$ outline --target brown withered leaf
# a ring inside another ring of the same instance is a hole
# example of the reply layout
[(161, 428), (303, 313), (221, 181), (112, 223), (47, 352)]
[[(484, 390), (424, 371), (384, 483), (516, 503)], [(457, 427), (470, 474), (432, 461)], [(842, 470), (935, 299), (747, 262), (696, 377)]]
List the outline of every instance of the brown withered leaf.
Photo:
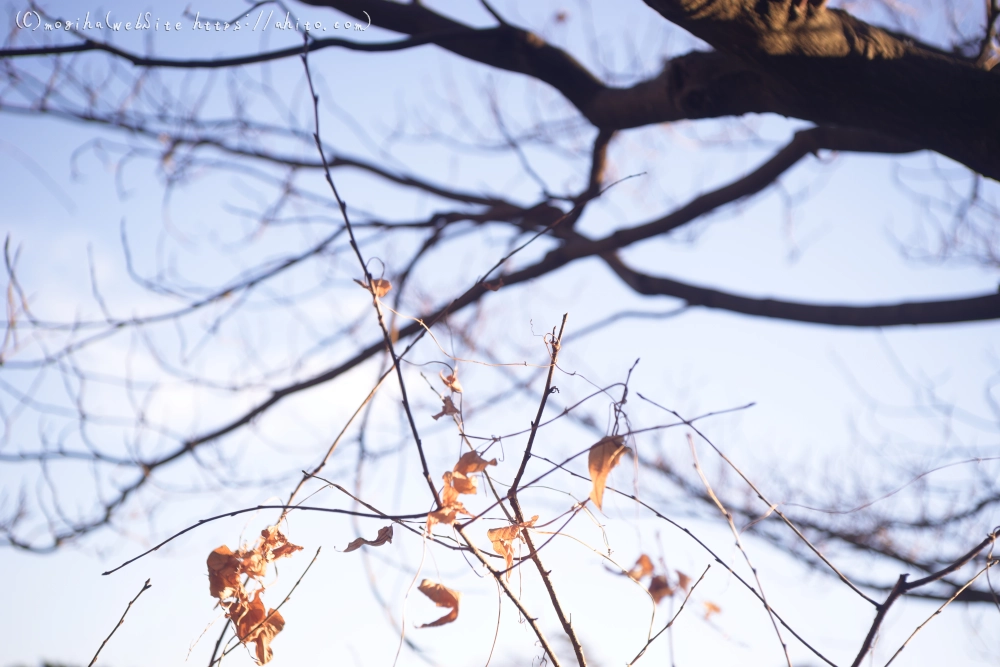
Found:
[(469, 516), (473, 515), (465, 509), (462, 503), (456, 502), (438, 510), (429, 512), (427, 522), (427, 530), (430, 531), (435, 524), (439, 523), (447, 525), (453, 525), (459, 513)]
[(355, 282), (367, 290), (373, 293), (376, 297), (380, 298), (386, 295), (392, 288), (391, 282), (389, 280), (380, 278), (372, 280), (371, 286), (356, 279)]
[(488, 461), (484, 459), (475, 451), (469, 451), (462, 455), (453, 470), (457, 473), (461, 473), (465, 475), (484, 471), (487, 466), (497, 466), (497, 460), (495, 458)]
[(675, 592), (664, 575), (655, 575), (651, 580), (648, 590), (655, 603), (659, 603), (663, 598), (672, 596)]
[(220, 600), (235, 597), (238, 591), (242, 591), (242, 585), (240, 581), (241, 563), (240, 558), (230, 550), (228, 546), (222, 545), (211, 552), (208, 557), (207, 562), (210, 585), (210, 594)]
[(502, 277), (492, 281), (487, 281), (482, 283), (484, 288), (491, 291), (497, 291), (505, 284)]
[(456, 490), (458, 494), (473, 495), (477, 494), (477, 485), (476, 478), (467, 476), (465, 474), (458, 472), (452, 473), (451, 481), (452, 487)]
[(457, 377), (457, 371), (446, 376), (441, 370), (439, 374), (442, 381), (452, 392), (458, 393), (462, 393), (463, 389)]
[(427, 522), (427, 530), (430, 531), (437, 522), (449, 525), (453, 524), (459, 513), (472, 516), (458, 500), (459, 492), (454, 485), (455, 472), (447, 471), (443, 475), (444, 484), (441, 495), (441, 507), (437, 510), (429, 512)]
[[(270, 661), (274, 655), (269, 644), (284, 627), (284, 619), (277, 610), (266, 610), (263, 603), (260, 599), (261, 590), (257, 590), (254, 597), (244, 605), (233, 605), (239, 609), (231, 609), (230, 614), (237, 628), (238, 637), (243, 644), (254, 642), (256, 646), (257, 663), (263, 665)], [(238, 613), (239, 617), (233, 617)]]
[(434, 602), (439, 607), (450, 608), (450, 612), (444, 616), (430, 623), (424, 624), (418, 627), (434, 627), (444, 625), (455, 621), (458, 617), (461, 594), (440, 584), (424, 579), (417, 589)]
[(262, 541), (258, 549), (264, 554), (266, 562), (271, 562), (280, 558), (292, 555), (294, 553), (303, 549), (303, 547), (290, 543), (276, 525), (262, 530), (261, 533)]
[(210, 594), (222, 600), (234, 597), (245, 598), (246, 594), (240, 579), (242, 574), (259, 580), (266, 576), (268, 564), (273, 561), (300, 551), (303, 547), (290, 543), (276, 525), (261, 530), (261, 538), (253, 548), (244, 548), (234, 552), (224, 545), (219, 547), (209, 554), (207, 561), (210, 583)]
[(708, 601), (704, 601), (703, 604), (705, 608), (705, 612), (704, 617), (706, 621), (713, 615), (719, 613), (722, 611), (720, 607), (714, 603)]
[(446, 396), (443, 400), (443, 406), (441, 412), (431, 416), (435, 420), (447, 415), (455, 415), (459, 413), (450, 396)]
[(343, 553), (347, 553), (359, 549), (362, 545), (377, 546), (381, 546), (388, 542), (391, 543), (393, 535), (393, 527), (391, 524), (381, 528), (378, 532), (377, 537), (373, 540), (368, 540), (360, 536), (354, 540), (344, 549)]
[(588, 466), (593, 485), (590, 497), (600, 510), (602, 507), (603, 496), (607, 478), (610, 472), (620, 461), (621, 457), (629, 448), (625, 446), (623, 436), (606, 436), (590, 448), (588, 459)]
[(654, 566), (649, 556), (645, 554), (641, 554), (636, 563), (626, 574), (631, 578), (637, 581), (644, 577), (652, 574), (654, 570)]
[(679, 571), (675, 571), (678, 578), (679, 585), (686, 593), (689, 591), (691, 580), (691, 578), (685, 574)]
[[(487, 536), (493, 546), (495, 552), (504, 557), (506, 564), (506, 569), (510, 570), (513, 560), (513, 541), (520, 538), (522, 529), (533, 526), (539, 517), (536, 515), (527, 521), (522, 523), (516, 523), (508, 526), (487, 530)], [(507, 574), (508, 580), (511, 574), (508, 570)]]

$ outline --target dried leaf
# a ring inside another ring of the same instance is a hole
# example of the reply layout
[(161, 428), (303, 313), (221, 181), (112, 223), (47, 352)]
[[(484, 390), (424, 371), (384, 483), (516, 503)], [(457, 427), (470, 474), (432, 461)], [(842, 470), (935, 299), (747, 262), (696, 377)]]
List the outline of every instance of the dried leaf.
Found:
[(434, 627), (444, 625), (452, 622), (457, 619), (461, 594), (440, 584), (424, 579), (417, 589), (434, 602), (439, 607), (449, 608), (452, 610), (448, 614), (430, 623), (424, 624), (418, 627)]
[(253, 548), (246, 547), (234, 552), (224, 545), (219, 547), (209, 554), (207, 561), (211, 594), (219, 599), (236, 628), (240, 641), (245, 644), (255, 642), (257, 662), (262, 665), (270, 661), (273, 655), (269, 642), (284, 628), (284, 619), (277, 610), (266, 610), (260, 598), (263, 589), (256, 590), (254, 596), (250, 597), (241, 580), (242, 575), (257, 579), (264, 577), (269, 563), (298, 551), (303, 548), (289, 542), (276, 525), (261, 530), (261, 538)]
[(261, 530), (261, 540), (251, 549), (245, 547), (234, 553), (225, 545), (219, 547), (209, 554), (207, 561), (210, 583), (210, 594), (222, 600), (234, 597), (245, 598), (246, 594), (239, 578), (244, 574), (257, 580), (266, 576), (268, 563), (299, 551), (303, 548), (289, 542), (276, 525)]
[(588, 466), (593, 485), (590, 497), (600, 510), (602, 508), (603, 496), (608, 475), (619, 462), (623, 453), (630, 450), (624, 444), (624, 436), (606, 436), (590, 448), (588, 460)]
[(516, 523), (508, 526), (487, 530), (487, 536), (493, 546), (495, 552), (504, 557), (506, 562), (507, 576), (509, 579), (510, 575), (509, 569), (511, 568), (513, 560), (513, 541), (520, 538), (522, 529), (533, 526), (539, 517), (536, 515), (527, 521), (522, 523)]
[(265, 664), (271, 660), (273, 654), (270, 643), (274, 638), (284, 627), (284, 619), (277, 610), (266, 610), (260, 598), (262, 591), (257, 590), (253, 599), (246, 604), (233, 605), (228, 614), (236, 625), (239, 639), (244, 645), (253, 641), (256, 645), (257, 664)]
[(497, 460), (495, 458), (488, 461), (484, 459), (475, 451), (471, 451), (462, 455), (454, 468), (454, 472), (466, 475), (484, 471), (487, 466), (497, 466)]
[(427, 530), (430, 531), (436, 523), (441, 523), (449, 525), (453, 524), (459, 513), (472, 516), (458, 500), (459, 491), (455, 488), (454, 483), (455, 472), (447, 471), (443, 475), (444, 485), (441, 495), (441, 507), (437, 510), (429, 513), (427, 521)]
[(673, 596), (675, 591), (671, 586), (664, 575), (656, 575), (651, 580), (648, 590), (654, 601), (657, 605), (663, 598)]
[(283, 557), (289, 556), (298, 551), (302, 551), (303, 547), (290, 543), (287, 539), (275, 525), (261, 530), (262, 542), (259, 548), (260, 552), (264, 555), (266, 561), (270, 562)]
[(721, 612), (721, 608), (714, 603), (708, 601), (704, 601), (703, 604), (705, 608), (705, 612), (704, 617), (706, 621), (713, 615)]
[(691, 578), (685, 574), (679, 571), (675, 571), (678, 578), (679, 586), (687, 593), (690, 587)]
[(458, 393), (462, 393), (463, 389), (457, 377), (457, 371), (449, 375), (445, 376), (442, 370), (439, 374), (444, 384), (453, 392)]
[(654, 566), (649, 556), (645, 554), (641, 554), (636, 563), (627, 573), (629, 577), (637, 581), (646, 576), (652, 574), (654, 570)]
[(238, 591), (242, 591), (242, 585), (240, 581), (240, 572), (241, 562), (238, 556), (231, 551), (228, 546), (222, 545), (209, 554), (207, 562), (210, 585), (210, 594), (220, 600), (235, 597)]
[(436, 523), (440, 523), (448, 525), (452, 525), (455, 521), (458, 514), (463, 514), (469, 516), (473, 515), (464, 508), (461, 503), (456, 502), (437, 510), (429, 513), (427, 521), (427, 530), (430, 531)]
[(441, 412), (432, 416), (433, 419), (437, 420), (442, 417), (448, 415), (455, 415), (460, 413), (455, 406), (450, 396), (446, 396), (443, 400), (443, 407)]
[(372, 280), (371, 286), (365, 283), (355, 279), (355, 282), (371, 292), (377, 297), (380, 298), (386, 295), (392, 288), (391, 282), (389, 280), (380, 278)]
[(362, 545), (377, 546), (381, 546), (388, 542), (391, 544), (393, 535), (393, 527), (391, 524), (379, 529), (377, 537), (373, 540), (368, 540), (360, 536), (354, 540), (344, 549), (343, 553), (347, 553), (359, 549)]
[(477, 485), (476, 478), (467, 476), (459, 472), (453, 472), (451, 482), (453, 487), (457, 492), (458, 494), (473, 495), (477, 494)]
[(487, 281), (482, 283), (484, 288), (491, 291), (496, 291), (500, 289), (504, 284), (502, 277), (492, 281)]

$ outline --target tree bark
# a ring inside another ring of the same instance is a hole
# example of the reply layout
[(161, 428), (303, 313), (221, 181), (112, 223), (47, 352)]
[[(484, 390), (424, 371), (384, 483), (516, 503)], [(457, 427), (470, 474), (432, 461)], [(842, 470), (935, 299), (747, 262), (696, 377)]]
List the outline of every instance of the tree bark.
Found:
[(665, 18), (724, 52), (732, 54), (756, 70), (776, 104), (773, 112), (821, 123), (868, 129), (923, 145), (953, 159), (990, 178), (1000, 179), (1000, 74), (978, 67), (974, 61), (923, 44), (912, 38), (864, 23), (844, 11), (825, 8), (823, 0), (644, 0)]

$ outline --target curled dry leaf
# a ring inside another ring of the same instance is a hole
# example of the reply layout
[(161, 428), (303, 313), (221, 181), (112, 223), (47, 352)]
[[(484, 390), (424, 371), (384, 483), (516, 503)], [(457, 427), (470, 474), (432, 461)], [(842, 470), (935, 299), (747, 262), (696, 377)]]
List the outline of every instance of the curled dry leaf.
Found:
[(714, 603), (708, 601), (704, 601), (703, 604), (705, 608), (705, 612), (704, 617), (706, 621), (713, 615), (721, 612), (721, 608)]
[(462, 393), (463, 389), (457, 377), (457, 371), (449, 375), (445, 375), (441, 370), (439, 374), (442, 381), (452, 392), (458, 393)]
[(447, 415), (449, 416), (459, 414), (458, 410), (454, 404), (450, 396), (446, 396), (443, 400), (443, 406), (441, 412), (431, 416), (435, 420)]
[(497, 466), (497, 460), (495, 458), (488, 461), (484, 459), (475, 451), (471, 451), (462, 455), (454, 467), (453, 471), (467, 475), (483, 471), (489, 466)]
[(678, 578), (679, 585), (685, 592), (688, 592), (690, 588), (691, 578), (685, 574), (679, 571), (675, 571)]
[(654, 570), (654, 566), (649, 556), (645, 554), (641, 554), (636, 563), (626, 574), (631, 578), (637, 581), (644, 577), (652, 574)]
[(355, 282), (374, 294), (378, 298), (385, 296), (392, 288), (391, 281), (380, 278), (372, 280), (371, 286), (356, 279)]
[(671, 587), (665, 575), (655, 575), (651, 580), (648, 590), (655, 603), (659, 603), (663, 598), (673, 596), (676, 591)]
[(235, 597), (238, 590), (243, 589), (240, 581), (241, 565), (241, 559), (230, 550), (228, 546), (222, 545), (211, 552), (208, 557), (207, 562), (210, 586), (210, 594), (220, 600)]
[(459, 513), (472, 516), (458, 499), (460, 492), (454, 485), (455, 473), (448, 471), (443, 474), (444, 485), (441, 495), (441, 508), (429, 513), (427, 521), (427, 530), (430, 531), (437, 522), (449, 525), (453, 524)]
[(459, 472), (451, 473), (451, 484), (458, 494), (473, 495), (477, 494), (477, 485), (476, 478), (467, 476)]
[(360, 536), (354, 540), (342, 552), (347, 553), (359, 549), (362, 545), (379, 546), (392, 542), (393, 532), (393, 527), (391, 524), (381, 528), (378, 532), (377, 537), (373, 540), (368, 540)]
[(303, 548), (289, 542), (276, 525), (262, 530), (260, 539), (253, 548), (245, 547), (234, 552), (225, 545), (218, 547), (209, 554), (207, 561), (211, 595), (219, 599), (220, 603), (227, 611), (227, 615), (233, 622), (242, 643), (255, 642), (258, 664), (265, 664), (272, 658), (271, 641), (284, 626), (284, 618), (275, 610), (266, 610), (260, 598), (263, 589), (256, 590), (252, 598), (240, 578), (244, 575), (251, 579), (258, 580), (266, 576), (268, 564), (280, 558), (289, 556)]
[(238, 637), (243, 644), (253, 642), (256, 646), (256, 656), (259, 664), (265, 664), (271, 660), (273, 654), (270, 643), (283, 628), (285, 622), (279, 611), (272, 609), (267, 611), (260, 597), (262, 590), (257, 590), (253, 598), (246, 601), (241, 601), (231, 605), (227, 614), (237, 628)]
[[(496, 459), (486, 461), (475, 451), (470, 451), (463, 455), (455, 465), (453, 471), (446, 471), (443, 475), (444, 485), (441, 496), (441, 508), (428, 514), (427, 527), (428, 531), (437, 523), (452, 525), (459, 514), (471, 515), (458, 500), (458, 495), (473, 495), (477, 493), (477, 480), (471, 475), (483, 471), (488, 466), (497, 464)], [(446, 406), (450, 404), (450, 398), (445, 398)]]
[(424, 579), (417, 589), (434, 602), (439, 607), (450, 608), (450, 612), (444, 616), (430, 623), (424, 624), (418, 627), (434, 627), (444, 625), (452, 622), (457, 619), (461, 594), (444, 586), (441, 584)]
[(613, 468), (620, 462), (621, 456), (630, 449), (625, 446), (623, 436), (606, 436), (590, 448), (588, 459), (588, 466), (593, 485), (590, 497), (600, 510), (602, 507), (603, 496), (608, 475)]
[(509, 580), (510, 574), (510, 570), (513, 560), (513, 540), (520, 539), (522, 529), (532, 527), (538, 519), (538, 514), (527, 521), (522, 523), (517, 523), (504, 527), (487, 530), (487, 536), (493, 546), (495, 552), (504, 557), (506, 562), (507, 576)]

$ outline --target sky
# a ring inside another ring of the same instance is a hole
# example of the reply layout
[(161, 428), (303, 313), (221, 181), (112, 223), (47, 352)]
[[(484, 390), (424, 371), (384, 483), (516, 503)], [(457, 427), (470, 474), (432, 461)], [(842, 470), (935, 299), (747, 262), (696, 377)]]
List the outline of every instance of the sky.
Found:
[[(751, 408), (703, 421), (704, 432), (779, 503), (806, 502), (856, 479), (875, 494), (942, 463), (997, 455), (997, 422), (983, 393), (1000, 369), (995, 322), (861, 331), (779, 322), (698, 308), (668, 319), (628, 319), (577, 339), (573, 334), (620, 311), (669, 312), (676, 301), (635, 297), (597, 260), (584, 260), (536, 282), (489, 295), (473, 328), (479, 362), (489, 353), (510, 367), (459, 362), (467, 431), (485, 437), (523, 431), (538, 405), (539, 365), (546, 358), (541, 336), (569, 313), (553, 405), (567, 407), (631, 373), (629, 416), (639, 428), (672, 422), (637, 393), (690, 416), (753, 404)], [(117, 524), (46, 555), (0, 550), (7, 583), (0, 619), (0, 665), (86, 664), (147, 578), (152, 582), (100, 655), (100, 666), (206, 664), (223, 621), (205, 586), (205, 556), (221, 543), (236, 547), (274, 519), (272, 511), (208, 523), (109, 577), (101, 573), (203, 517), (281, 499), (331, 442), (379, 374), (370, 362), (335, 383), (309, 390), (205, 455), (251, 486), (223, 486), (200, 466), (183, 464), (166, 469), (155, 492), (128, 507)], [(193, 177), (166, 188), (170, 165), (141, 155), (160, 144), (36, 113), (6, 113), (0, 126), (0, 230), (21, 253), (19, 271), (37, 316), (67, 320), (101, 315), (91, 291), (89, 256), (104, 299), (118, 315), (162, 312), (178, 304), (130, 282), (120, 234), (126, 229), (134, 266), (146, 276), (168, 266), (177, 285), (222, 285), (251, 266), (303, 249), (328, 232), (335, 211), (304, 197), (280, 212), (316, 220), (259, 226), (245, 212), (268, 207), (282, 184), (234, 159), (232, 169), (196, 167)], [(922, 152), (902, 158), (822, 155), (798, 166), (765, 194), (719, 212), (668, 238), (651, 240), (624, 252), (626, 260), (651, 272), (750, 295), (833, 302), (872, 303), (985, 293), (997, 289), (999, 268), (962, 256), (943, 262), (920, 256), (935, 249), (933, 230), (972, 183), (960, 166)], [(402, 529), (387, 548), (339, 553), (357, 534), (373, 537), (381, 522), (301, 512), (289, 518), (288, 536), (305, 548), (267, 580), (270, 604), (286, 595), (319, 547), (323, 550), (284, 608), (273, 664), (389, 665), (398, 658), (400, 627), (419, 650), (402, 647), (397, 665), (539, 664), (534, 636), (509, 603), (499, 606), (496, 586), (456, 554), (432, 548)], [(326, 50), (313, 56), (324, 140), (340, 150), (454, 186), (531, 201), (539, 190), (512, 155), (468, 146), (498, 139), (489, 99), (496, 99), (511, 127), (523, 129), (544, 118), (567, 151), (587, 141), (554, 91), (423, 47), (392, 55)], [(221, 309), (191, 318), (187, 348), (166, 327), (150, 331), (157, 348), (189, 362), (174, 374), (163, 372), (136, 336), (118, 336), (80, 356), (86, 367), (161, 383), (146, 415), (172, 433), (202, 433), (268, 393), (258, 385), (238, 394), (183, 382), (189, 372), (221, 382), (248, 383), (271, 372), (276, 383), (327, 368), (378, 337), (354, 260), (342, 243), (339, 254), (291, 272), (255, 297), (201, 349), (196, 341)], [(644, 592), (613, 571), (603, 553), (627, 568), (644, 552), (694, 577), (713, 562), (689, 537), (617, 496), (599, 513), (580, 517), (543, 554), (593, 664), (624, 664), (670, 616), (667, 602), (655, 612)], [(654, 126), (624, 133), (611, 148), (611, 170), (624, 181), (591, 207), (579, 228), (592, 236), (650, 218), (754, 167), (806, 124), (767, 116), (731, 121)], [(549, 6), (510, 1), (496, 6), (510, 21), (533, 28), (618, 84), (655, 70), (661, 57), (697, 44), (637, 3)], [(743, 538), (774, 609), (839, 665), (850, 662), (871, 621), (872, 608), (844, 587), (749, 534)], [(768, 617), (751, 595), (715, 563), (673, 629), (675, 664), (779, 665), (785, 662)], [(169, 75), (145, 83), (151, 90), (204, 95), (204, 118), (232, 117), (234, 94), (255, 118), (311, 132), (301, 63), (291, 59), (229, 78), (219, 74)], [(429, 499), (396, 409), (398, 390), (387, 384), (373, 405), (366, 446), (387, 454), (368, 463), (361, 486), (367, 501), (394, 511), (423, 511)], [(994, 664), (997, 610), (954, 605), (922, 630), (894, 665)], [(489, 229), (452, 239), (429, 257), (401, 312), (417, 315), (461, 290), (506, 252), (508, 237)], [(297, 44), (298, 37), (285, 32), (195, 33), (181, 3), (138, 8), (186, 27), (175, 34), (118, 32), (113, 39), (122, 47), (180, 57), (238, 54)], [(724, 521), (687, 504), (650, 474), (622, 464), (609, 483), (654, 501), (745, 575), (748, 571)], [(427, 340), (415, 352), (406, 377), (432, 472), (451, 468), (460, 446), (453, 427), (430, 418), (441, 406), (419, 374), (434, 378), (447, 357)], [(431, 197), (382, 185), (355, 171), (335, 171), (336, 182), (354, 214), (418, 220), (441, 204)], [(539, 447), (556, 459), (585, 449), (608, 427), (610, 401), (599, 396), (584, 405), (594, 429), (563, 419), (542, 430)], [(893, 608), (875, 647), (873, 664), (884, 662), (937, 606), (907, 598)], [(525, 147), (525, 157), (555, 192), (579, 181), (583, 162), (540, 142)], [(527, 504), (548, 520), (588, 495), (587, 483), (565, 476), (523, 495)], [(3, 453), (37, 450), (42, 437), (56, 435), (67, 419), (28, 413), (4, 432)], [(424, 576), (463, 591), (460, 620), (440, 628), (416, 628), (439, 614), (413, 587)], [(525, 568), (510, 580), (563, 654), (568, 651), (537, 578)], [(144, 390), (96, 383), (87, 398), (96, 413), (128, 420)], [(632, 447), (691, 468), (684, 430), (670, 429), (635, 438)], [(52, 466), (61, 498), (84, 509), (95, 493), (90, 469)], [(363, 246), (396, 272), (413, 251), (413, 235), (389, 240), (366, 233)], [(0, 467), (5, 499), (44, 487), (39, 471), (5, 461)], [(52, 16), (119, 15), (127, 22), (137, 3), (43, 4)], [(326, 469), (331, 479), (353, 485), (359, 445), (349, 437)], [(496, 478), (510, 480), (525, 437), (505, 437)], [(462, 20), (490, 26), (490, 16), (472, 3), (429, 3)], [(103, 448), (122, 450), (130, 428), (112, 423), (92, 427)], [(59, 376), (39, 378), (36, 400), (66, 404)], [(738, 487), (703, 443), (698, 456), (714, 481)], [(898, 570), (837, 554), (891, 585)], [(532, 382), (534, 393), (494, 402), (512, 379)], [(110, 84), (127, 106), (131, 67), (122, 64)], [(638, 664), (667, 664), (669, 644), (660, 638)], [(330, 11), (293, 5), (301, 20), (344, 21)], [(6, 370), (3, 386), (25, 391), (37, 376)], [(918, 4), (910, 19), (918, 25), (940, 25), (934, 8)], [(315, 342), (357, 320), (354, 337), (326, 346)], [(551, 248), (543, 238), (513, 260), (521, 267)], [(795, 665), (821, 664), (786, 634)], [(265, 136), (266, 146), (306, 153), (305, 143)], [(309, 502), (347, 508), (343, 498), (326, 489)], [(239, 17), (245, 4), (214, 4), (211, 15)], [(303, 192), (325, 194), (320, 175), (301, 176)], [(371, 28), (349, 38), (389, 39), (373, 15)], [(168, 438), (145, 435), (144, 452), (169, 449)], [(942, 483), (975, 473), (966, 466), (935, 474)], [(10, 4), (2, 16), (6, 33), (23, 5)], [(970, 545), (1000, 521), (995, 515), (968, 538)], [(225, 662), (252, 665), (250, 654), (237, 650)], [(996, 184), (983, 184), (981, 196), (996, 205)], [(705, 601), (723, 610), (705, 620)], [(113, 470), (109, 485), (129, 478)], [(880, 17), (876, 4), (857, 8)]]

